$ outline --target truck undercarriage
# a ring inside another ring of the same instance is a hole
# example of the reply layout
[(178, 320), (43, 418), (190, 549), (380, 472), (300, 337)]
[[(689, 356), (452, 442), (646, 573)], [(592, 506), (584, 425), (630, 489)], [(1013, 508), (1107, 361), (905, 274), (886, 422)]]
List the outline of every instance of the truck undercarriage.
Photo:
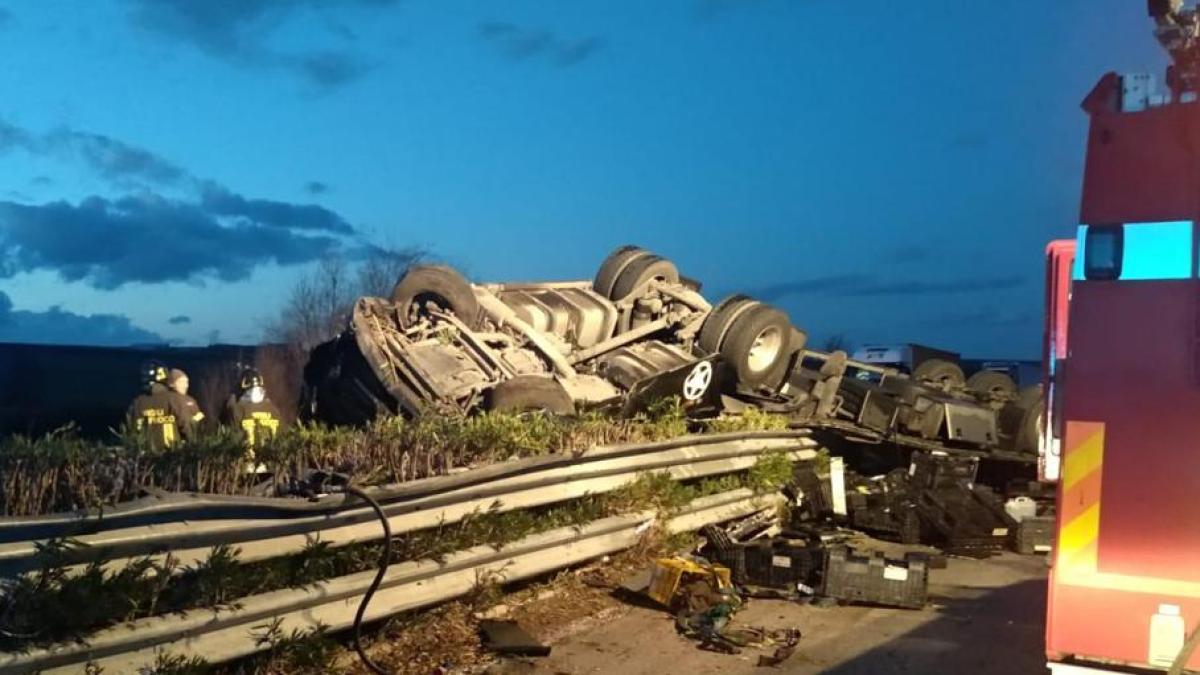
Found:
[(451, 268), (438, 265), (413, 267), (397, 284), (390, 298), (360, 298), (342, 335), (314, 349), (305, 372), (308, 414), (333, 424), (362, 424), (380, 414), (460, 414), (491, 410), (543, 410), (557, 415), (595, 408), (627, 416), (664, 397), (677, 396), (691, 416), (702, 417), (754, 408), (789, 415), (796, 425), (826, 428), (869, 443), (890, 442), (912, 448), (956, 450), (1034, 462), (1041, 419), (1040, 391), (1020, 391), (1003, 375), (966, 380), (957, 365), (939, 361), (912, 374), (849, 359), (843, 351), (828, 353), (805, 349), (806, 336), (780, 310), (742, 295), (733, 295), (712, 306), (699, 292), (699, 284), (681, 276), (673, 263), (644, 249), (628, 246), (617, 249), (603, 262), (593, 281), (510, 284), (472, 284)]

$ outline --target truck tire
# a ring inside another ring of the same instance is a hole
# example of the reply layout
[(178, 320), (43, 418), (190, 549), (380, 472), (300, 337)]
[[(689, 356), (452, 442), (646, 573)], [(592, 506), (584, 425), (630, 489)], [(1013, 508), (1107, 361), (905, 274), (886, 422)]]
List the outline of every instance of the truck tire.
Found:
[(557, 381), (549, 377), (525, 374), (500, 383), (485, 393), (485, 405), (489, 411), (520, 412), (543, 411), (558, 415), (569, 415), (575, 412), (574, 402), (563, 386)]
[(625, 245), (614, 250), (602, 263), (593, 282), (593, 289), (602, 296), (606, 298), (611, 298), (613, 287), (621, 273), (635, 260), (642, 257), (651, 255), (649, 251), (642, 248), (630, 245)]
[(630, 262), (620, 274), (613, 285), (609, 298), (615, 302), (619, 302), (630, 297), (639, 286), (656, 279), (670, 283), (679, 283), (679, 274), (677, 268), (672, 262), (656, 255), (640, 256)]
[(1012, 378), (1002, 372), (983, 370), (973, 374), (966, 382), (966, 388), (978, 394), (994, 398), (1011, 398), (1017, 396), (1017, 387)]
[(1043, 398), (1043, 388), (1041, 384), (1035, 384), (1020, 389), (1016, 399), (1017, 405), (1024, 409), (1035, 405), (1041, 406)]
[(697, 344), (701, 351), (706, 355), (718, 353), (721, 345), (733, 320), (745, 303), (754, 302), (747, 296), (740, 294), (735, 294), (725, 298), (714, 307), (706, 318), (698, 335)]
[(965, 385), (966, 379), (961, 367), (947, 360), (932, 358), (922, 362), (912, 372), (913, 379), (939, 386), (961, 387)]
[(1017, 431), (1015, 442), (1015, 450), (1020, 453), (1031, 455), (1037, 455), (1040, 441), (1043, 430), (1043, 407), (1042, 402), (1039, 398), (1026, 408)]
[(733, 366), (739, 385), (751, 389), (779, 378), (790, 357), (790, 343), (793, 329), (787, 316), (779, 310), (768, 305), (758, 304), (737, 315), (730, 326), (719, 350), (723, 358)]
[(391, 300), (401, 308), (399, 315), (402, 328), (407, 328), (414, 324), (428, 302), (451, 312), (471, 330), (478, 328), (480, 319), (479, 305), (470, 284), (459, 272), (446, 265), (421, 265), (411, 267), (399, 281), (392, 291)]

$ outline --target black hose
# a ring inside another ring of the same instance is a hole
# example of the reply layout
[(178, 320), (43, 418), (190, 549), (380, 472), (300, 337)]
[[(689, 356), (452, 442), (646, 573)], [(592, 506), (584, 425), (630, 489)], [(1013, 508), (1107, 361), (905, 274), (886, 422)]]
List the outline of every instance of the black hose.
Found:
[(383, 546), (377, 573), (362, 599), (356, 613), (353, 626), (354, 630), (353, 642), (355, 650), (363, 662), (370, 670), (379, 675), (392, 675), (391, 672), (376, 664), (367, 654), (361, 644), (361, 624), (369, 602), (379, 587), (389, 566), (392, 548), (392, 536), (389, 522), (380, 505), (376, 500), (359, 488), (351, 484), (347, 484), (344, 488), (345, 492), (353, 495), (369, 503), (379, 519), (384, 533)]

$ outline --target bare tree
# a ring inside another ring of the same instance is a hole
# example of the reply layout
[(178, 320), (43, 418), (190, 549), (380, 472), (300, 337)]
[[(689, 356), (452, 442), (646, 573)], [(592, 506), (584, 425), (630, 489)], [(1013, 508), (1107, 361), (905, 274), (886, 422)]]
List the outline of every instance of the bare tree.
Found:
[(426, 257), (426, 252), (419, 248), (410, 247), (398, 249), (388, 249), (376, 248), (358, 265), (356, 279), (357, 285), (356, 290), (357, 296), (388, 297), (399, 278), (413, 265)]
[(352, 263), (341, 257), (331, 257), (324, 260), (312, 271), (299, 279), (293, 287), (277, 319), (267, 327), (266, 334), (269, 341), (280, 344), (294, 345), (306, 351), (331, 338), (343, 329), (356, 300), (363, 296), (388, 296), (396, 282), (410, 266), (424, 258), (424, 251), (415, 248), (395, 249), (373, 248), (365, 257)]
[(352, 261), (339, 257), (331, 257), (324, 260), (314, 269), (297, 280), (276, 319), (266, 327), (265, 336), (270, 345), (262, 346), (255, 354), (256, 366), (264, 378), (273, 400), (288, 417), (296, 410), (301, 394), (303, 369), (312, 348), (334, 337), (344, 329), (355, 302), (361, 296), (388, 296), (397, 281), (409, 267), (425, 258), (425, 252), (417, 248), (399, 248), (395, 249), (372, 247), (363, 257)]

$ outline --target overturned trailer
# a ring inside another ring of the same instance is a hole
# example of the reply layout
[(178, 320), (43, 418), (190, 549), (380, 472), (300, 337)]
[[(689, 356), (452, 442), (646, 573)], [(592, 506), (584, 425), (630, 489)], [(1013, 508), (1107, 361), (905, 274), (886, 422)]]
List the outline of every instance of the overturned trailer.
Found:
[(789, 414), (799, 423), (848, 427), (861, 437), (1009, 452), (1035, 457), (1037, 433), (1037, 392), (1020, 392), (1002, 375), (970, 386), (955, 369), (933, 369), (923, 378), (849, 359), (844, 352), (825, 353), (806, 349), (806, 334), (793, 326), (783, 311), (743, 295), (733, 295), (712, 306), (700, 293), (700, 284), (681, 275), (673, 262), (641, 248), (625, 245), (605, 258), (592, 281), (472, 284), (454, 269), (440, 265), (414, 266), (398, 282), (389, 298), (361, 298), (355, 305), (345, 332), (314, 349), (305, 371), (307, 415), (333, 424), (361, 424), (381, 414), (467, 413), (484, 410), (544, 410), (561, 415), (597, 408), (628, 416), (665, 397), (677, 396), (691, 415), (704, 416), (753, 407)]
[(346, 332), (315, 349), (305, 372), (311, 414), (334, 423), (358, 423), (384, 412), (416, 416), (432, 412), (541, 409), (566, 414), (582, 407), (605, 407), (628, 413), (653, 399), (676, 395), (695, 413), (719, 410), (721, 393), (778, 389), (794, 356), (804, 345), (804, 337), (780, 310), (758, 302), (723, 303), (714, 308), (698, 293), (698, 285), (681, 277), (673, 263), (642, 249), (623, 246), (602, 263), (594, 281), (517, 284), (471, 284), (453, 269), (441, 265), (412, 267), (397, 284), (390, 298), (362, 298), (356, 303)]

